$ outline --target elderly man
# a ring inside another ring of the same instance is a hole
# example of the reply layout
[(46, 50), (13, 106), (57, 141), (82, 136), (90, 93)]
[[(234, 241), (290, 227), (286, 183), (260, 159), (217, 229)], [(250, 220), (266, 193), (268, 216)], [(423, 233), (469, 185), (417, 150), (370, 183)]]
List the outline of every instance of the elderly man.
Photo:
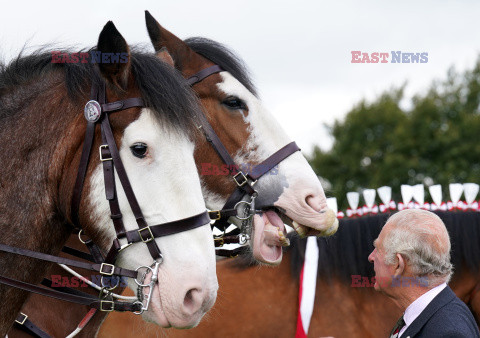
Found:
[(480, 337), (479, 330), (471, 313), (467, 307), (453, 292), (447, 285), (452, 273), (452, 265), (450, 261), (450, 239), (444, 223), (436, 214), (424, 210), (408, 209), (399, 212), (390, 217), (374, 243), (375, 250), (367, 257), (374, 265), (376, 277), (375, 289), (382, 292), (392, 299), (404, 312), (392, 331), (390, 337), (412, 337)]

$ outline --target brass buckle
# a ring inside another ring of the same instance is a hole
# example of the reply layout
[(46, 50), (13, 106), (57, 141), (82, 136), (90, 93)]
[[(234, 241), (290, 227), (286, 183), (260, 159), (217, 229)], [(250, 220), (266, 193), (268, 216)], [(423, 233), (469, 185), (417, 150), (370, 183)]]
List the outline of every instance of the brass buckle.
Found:
[[(224, 244), (224, 240), (223, 236), (218, 236), (220, 237), (214, 237), (214, 242), (216, 243), (214, 244), (219, 243), (218, 247), (222, 247), (225, 243)], [(217, 245), (214, 246), (217, 247)]]
[[(101, 263), (100, 271), (100, 274), (108, 276), (112, 276), (114, 272), (115, 266), (111, 264), (105, 263)], [(110, 267), (110, 272), (105, 272), (104, 269), (105, 266)]]
[[(139, 229), (138, 232), (143, 243), (147, 243), (153, 240), (154, 238), (153, 234), (149, 226), (146, 226), (146, 227)], [(148, 230), (150, 237), (146, 239), (142, 236), (142, 231), (145, 231), (143, 230)]]
[[(220, 210), (212, 210), (214, 211), (209, 211), (209, 216), (211, 220), (220, 220), (221, 218), (221, 214)], [(211, 214), (215, 215), (215, 218), (212, 218)]]
[(109, 148), (108, 144), (103, 144), (105, 145), (100, 145), (99, 150), (100, 160), (101, 162), (108, 161), (112, 160), (112, 157), (107, 158), (103, 158), (102, 151), (102, 149), (107, 149)]
[[(110, 312), (114, 311), (114, 303), (113, 301), (101, 300), (100, 303), (100, 310), (104, 312)], [(104, 304), (109, 304), (109, 307), (107, 308), (104, 307)]]
[[(233, 178), (238, 186), (241, 187), (247, 183), (248, 181), (247, 177), (243, 174), (244, 173), (240, 171), (235, 175), (234, 174)], [(242, 182), (239, 182), (237, 179), (238, 175), (239, 176), (242, 178)]]
[(21, 312), (19, 315), (20, 316), (24, 316), (20, 319), (22, 320), (18, 320), (18, 316), (17, 319), (15, 319), (15, 322), (21, 325), (23, 325), (27, 319), (28, 317), (27, 315)]

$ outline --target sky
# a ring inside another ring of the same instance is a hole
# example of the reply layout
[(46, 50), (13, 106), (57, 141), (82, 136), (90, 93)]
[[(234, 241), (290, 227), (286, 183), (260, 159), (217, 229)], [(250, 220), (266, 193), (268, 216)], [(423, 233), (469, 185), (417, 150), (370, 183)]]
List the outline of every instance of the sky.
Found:
[[(60, 1), (11, 1), (2, 4), (0, 15), (0, 55), (4, 61), (10, 60), (25, 45), (33, 47), (54, 42), (60, 47), (68, 46), (81, 48), (94, 46), (102, 28), (108, 20), (112, 20), (129, 44), (149, 44), (144, 19), (144, 10), (148, 10), (163, 26), (181, 38), (204, 36), (225, 44), (234, 50), (245, 62), (250, 70), (262, 100), (292, 139), (296, 140), (306, 155), (310, 153), (315, 144), (326, 150), (331, 147), (332, 139), (324, 126), (342, 119), (349, 110), (362, 99), (372, 100), (387, 89), (407, 83), (406, 90), (407, 97), (426, 91), (432, 80), (445, 78), (447, 70), (452, 66), (461, 71), (472, 68), (480, 51), (480, 40), (477, 27), (480, 14), (480, 1), (424, 1), (328, 1), (312, 0), (282, 1), (259, 0), (230, 1), (226, 0), (124, 1), (99, 1), (83, 0), (79, 2)], [(360, 51), (365, 53), (400, 51), (404, 53), (428, 53), (428, 63), (352, 63), (351, 51)], [(408, 107), (408, 99), (403, 104)]]

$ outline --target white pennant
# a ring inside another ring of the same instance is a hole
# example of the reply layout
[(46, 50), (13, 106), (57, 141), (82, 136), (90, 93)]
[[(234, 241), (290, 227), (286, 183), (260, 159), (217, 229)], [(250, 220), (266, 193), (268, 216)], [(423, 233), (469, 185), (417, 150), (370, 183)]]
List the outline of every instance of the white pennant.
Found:
[(382, 202), (385, 206), (388, 206), (391, 200), (391, 191), (392, 191), (391, 187), (387, 186), (383, 186), (379, 188), (378, 187), (377, 191)]
[(405, 206), (406, 208), (407, 206), (413, 197), (413, 187), (409, 185), (401, 185), (401, 192), (403, 203)]
[(358, 208), (359, 200), (359, 193), (357, 192), (349, 192), (345, 195), (347, 195), (347, 200), (352, 210), (356, 210)]
[(440, 206), (442, 202), (442, 188), (440, 184), (436, 184), (438, 185), (433, 185), (429, 187), (430, 196), (431, 196), (433, 202), (438, 206)]
[(474, 202), (477, 195), (479, 191), (479, 185), (475, 183), (465, 183), (464, 185), (463, 183), (465, 197), (465, 201), (466, 201), (468, 205), (470, 205)]
[(307, 240), (303, 273), (302, 294), (302, 298), (300, 304), (300, 311), (301, 319), (304, 331), (307, 335), (314, 307), (315, 294), (317, 279), (318, 260), (319, 256), (319, 250), (316, 237), (308, 236)]
[(336, 215), (338, 212), (338, 208), (337, 199), (334, 197), (329, 197), (331, 198), (327, 198), (327, 204), (328, 208), (335, 212)]
[(418, 184), (414, 186), (413, 185), (412, 191), (413, 197), (416, 202), (419, 203), (419, 204), (421, 208), (424, 204), (424, 185), (422, 184)]
[(375, 189), (365, 189), (363, 192), (363, 196), (367, 207), (368, 207), (369, 210), (371, 210), (375, 203), (376, 192)]
[(453, 183), (449, 185), (450, 198), (454, 206), (457, 206), (458, 202), (460, 199), (463, 192), (463, 185), (459, 183)]

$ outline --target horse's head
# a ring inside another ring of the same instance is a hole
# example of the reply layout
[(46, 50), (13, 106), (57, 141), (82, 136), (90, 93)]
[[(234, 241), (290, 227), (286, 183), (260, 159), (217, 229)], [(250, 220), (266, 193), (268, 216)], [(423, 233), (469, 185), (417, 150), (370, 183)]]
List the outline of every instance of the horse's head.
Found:
[[(147, 11), (146, 16), (147, 28), (154, 47), (158, 54), (164, 54), (166, 49), (172, 57), (176, 67), (187, 78), (210, 66), (219, 65), (224, 71), (212, 75), (195, 84), (193, 87), (201, 101), (208, 120), (231, 156), (244, 172), (249, 172), (263, 169), (257, 165), (290, 142), (286, 134), (278, 123), (266, 109), (258, 97), (242, 62), (223, 46), (211, 40), (196, 38), (183, 41), (162, 27)], [(284, 222), (291, 225), (302, 235), (317, 235), (328, 236), (336, 232), (338, 225), (334, 212), (327, 207), (325, 194), (316, 175), (300, 152), (295, 152), (282, 161), (265, 175), (260, 178), (254, 187), (258, 194), (256, 209), (264, 209), (264, 214), (254, 216), (253, 245), (254, 256), (259, 260), (271, 264), (278, 264), (282, 257), (281, 245), (285, 244), (285, 235)], [(202, 185), (205, 201), (210, 209), (221, 209), (227, 198), (235, 188), (235, 184), (228, 174), (228, 169), (206, 140), (200, 140), (195, 153), (195, 157), (202, 174)]]
[[(205, 205), (193, 155), (194, 143), (188, 132), (195, 130), (191, 124), (193, 111), (198, 108), (195, 98), (180, 76), (155, 56), (130, 51), (129, 46), (110, 21), (100, 33), (97, 49), (103, 59), (96, 65), (87, 64), (85, 69), (98, 66), (100, 76), (106, 84), (106, 94), (107, 102), (121, 101), (140, 96), (146, 107), (133, 107), (108, 114), (120, 157), (145, 223), (150, 227), (139, 232), (139, 217), (132, 206), (132, 197), (121, 178), (114, 155), (116, 196), (125, 230), (142, 239), (131, 245), (115, 231), (112, 218), (118, 220), (118, 215), (114, 215), (106, 198), (111, 193), (104, 187), (109, 175), (105, 174), (104, 161), (92, 155), (86, 177), (79, 212), (79, 222), (85, 231), (107, 252), (113, 240), (118, 236), (122, 247), (117, 262), (119, 266), (132, 270), (142, 267), (151, 267), (154, 262), (162, 262), (158, 266), (158, 281), (154, 287), (149, 309), (143, 314), (144, 318), (163, 326), (188, 327), (195, 326), (214, 303), (218, 287), (215, 270), (215, 257), (211, 231), (208, 219), (193, 229), (160, 237), (152, 235), (152, 226), (157, 225), (160, 230), (163, 223), (175, 221), (205, 212)], [(83, 117), (76, 120), (70, 135), (77, 135), (78, 143), (67, 173), (69, 177), (75, 177), (80, 160), (85, 129), (85, 121)], [(154, 268), (144, 268), (139, 271), (138, 281), (145, 285), (155, 278)], [(105, 143), (97, 127), (93, 150)], [(155, 257), (151, 252), (155, 246), (160, 249), (162, 257)], [(133, 279), (128, 280), (129, 285), (136, 293), (138, 287)], [(150, 289), (146, 287), (137, 292), (148, 293)], [(72, 179), (66, 179), (71, 189), (73, 185)]]

